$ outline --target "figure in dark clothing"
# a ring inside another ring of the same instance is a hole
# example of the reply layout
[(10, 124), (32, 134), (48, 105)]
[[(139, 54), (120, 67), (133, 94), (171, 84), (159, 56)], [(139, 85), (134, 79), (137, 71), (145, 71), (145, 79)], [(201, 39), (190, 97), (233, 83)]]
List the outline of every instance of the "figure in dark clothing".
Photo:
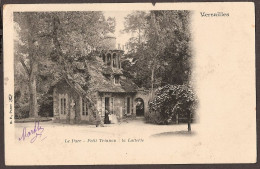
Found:
[(105, 112), (105, 116), (104, 123), (106, 124), (110, 124), (109, 116), (109, 112), (106, 108)]

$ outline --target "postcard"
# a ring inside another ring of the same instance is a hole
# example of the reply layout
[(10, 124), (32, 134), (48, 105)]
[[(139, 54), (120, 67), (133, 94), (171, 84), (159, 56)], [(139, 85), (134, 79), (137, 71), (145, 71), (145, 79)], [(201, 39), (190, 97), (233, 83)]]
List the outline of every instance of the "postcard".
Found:
[(122, 4), (118, 3), (98, 4), (8, 4), (3, 6), (4, 95), (5, 147), (5, 164), (13, 166), (20, 165), (85, 165), (148, 164), (202, 164), (233, 163), (256, 163), (256, 96), (255, 63), (255, 18), (254, 3), (155, 3), (140, 3)]

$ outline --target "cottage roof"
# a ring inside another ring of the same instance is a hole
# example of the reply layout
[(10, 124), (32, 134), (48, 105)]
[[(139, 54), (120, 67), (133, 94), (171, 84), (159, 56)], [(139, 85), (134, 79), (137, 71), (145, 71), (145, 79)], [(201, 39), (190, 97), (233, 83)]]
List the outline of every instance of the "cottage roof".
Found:
[(59, 85), (64, 85), (64, 83), (67, 83), (78, 95), (82, 96), (82, 99), (86, 100), (91, 104), (89, 105), (94, 105), (95, 103), (95, 99), (94, 101), (93, 96), (89, 95), (81, 86), (81, 85), (73, 80), (72, 77), (68, 76), (66, 77), (61, 77), (61, 79), (54, 84), (52, 85), (51, 90), (52, 92), (53, 88), (54, 88)]
[[(76, 80), (74, 79), (78, 77), (75, 74), (74, 77), (73, 77), (69, 75), (68, 76), (63, 78), (57, 83), (55, 85), (62, 81), (63, 81), (67, 82), (69, 86), (73, 88), (78, 94), (83, 96), (90, 100), (92, 100), (89, 98), (92, 98), (94, 93), (99, 92), (123, 93), (127, 92), (128, 93), (132, 93), (136, 92), (138, 87), (129, 79), (123, 78), (120, 79), (120, 85), (116, 85), (112, 80), (104, 76), (103, 68), (102, 65), (102, 61), (101, 59), (97, 57), (96, 59), (86, 61), (85, 64), (87, 66), (84, 66), (89, 74), (90, 77), (87, 83), (88, 85), (88, 89), (87, 91), (83, 89), (83, 86)], [(116, 74), (122, 74), (122, 71), (116, 70), (119, 71), (114, 73)]]
[[(120, 81), (120, 85), (117, 85), (113, 83), (113, 81), (105, 77), (103, 74), (105, 74), (104, 71), (104, 67), (102, 67), (102, 61), (99, 57), (96, 61), (88, 62), (86, 62), (90, 76), (90, 86), (89, 90), (91, 90), (101, 92), (116, 92), (120, 93), (125, 92), (136, 92), (137, 86), (130, 80), (121, 78)], [(120, 70), (114, 69), (110, 69), (111, 73), (118, 74), (122, 74), (122, 71)]]
[(103, 66), (102, 69), (102, 73), (105, 74), (112, 74), (123, 75), (122, 70), (117, 68), (113, 68), (110, 66)]

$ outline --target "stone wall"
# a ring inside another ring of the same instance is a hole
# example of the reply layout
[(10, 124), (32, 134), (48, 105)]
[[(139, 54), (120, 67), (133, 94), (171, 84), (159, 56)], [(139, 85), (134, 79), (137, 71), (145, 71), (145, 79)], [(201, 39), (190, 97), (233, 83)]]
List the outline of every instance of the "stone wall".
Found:
[[(141, 98), (144, 102), (144, 117), (148, 112), (149, 114), (149, 104), (148, 104), (150, 97), (149, 91), (145, 90), (139, 90), (136, 94), (133, 99), (134, 99), (134, 101), (139, 98)], [(134, 109), (133, 107), (134, 111), (134, 114), (136, 114), (136, 105), (134, 102)]]
[(123, 118), (124, 114), (126, 114), (127, 108), (127, 97), (131, 98), (130, 99), (130, 111), (129, 115), (133, 114), (134, 113), (133, 108), (134, 107), (133, 104), (134, 95), (129, 93), (100, 93), (97, 105), (97, 108), (101, 113), (103, 117), (105, 114), (105, 97), (109, 97), (110, 105), (110, 112), (116, 115), (117, 117), (122, 118)]
[[(81, 121), (80, 110), (80, 97), (77, 92), (68, 85), (69, 84), (64, 83), (62, 84), (60, 84), (55, 87), (53, 93), (53, 104), (54, 118), (54, 122), (71, 123), (71, 124), (78, 123)], [(60, 108), (61, 110), (61, 101), (60, 103), (61, 98), (65, 98), (66, 100), (65, 114), (62, 114)]]
[(60, 118), (59, 115), (59, 96), (57, 92), (57, 88), (55, 87), (53, 91), (53, 112), (54, 122), (58, 122)]
[[(75, 90), (65, 83), (58, 85), (54, 88), (53, 95), (53, 102), (54, 120), (55, 122), (68, 123), (72, 124), (77, 123), (91, 123), (95, 122), (95, 118), (93, 114), (94, 113), (92, 109), (87, 102), (88, 110), (88, 116), (82, 114), (82, 109), (83, 99)], [(140, 98), (144, 99), (145, 111), (148, 111), (148, 102), (146, 94), (140, 94), (135, 95), (134, 93), (97, 93), (95, 106), (97, 111), (99, 111), (104, 117), (105, 113), (105, 97), (109, 97), (110, 111), (116, 115), (120, 120), (125, 116), (127, 112), (127, 98), (130, 97), (130, 113), (126, 115), (128, 115), (135, 116), (136, 112), (135, 103), (135, 98)], [(62, 98), (66, 98), (66, 114), (61, 114), (61, 109), (60, 111), (61, 106), (60, 99)]]

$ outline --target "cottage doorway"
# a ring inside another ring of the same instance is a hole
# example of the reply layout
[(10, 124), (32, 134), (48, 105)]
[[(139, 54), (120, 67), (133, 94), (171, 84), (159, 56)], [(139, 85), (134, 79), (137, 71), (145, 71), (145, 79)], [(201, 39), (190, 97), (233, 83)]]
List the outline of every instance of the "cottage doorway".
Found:
[(108, 110), (110, 113), (110, 98), (109, 97), (105, 97), (105, 110)]
[(137, 98), (136, 100), (135, 98), (136, 106), (136, 116), (144, 116), (144, 102), (142, 98)]

